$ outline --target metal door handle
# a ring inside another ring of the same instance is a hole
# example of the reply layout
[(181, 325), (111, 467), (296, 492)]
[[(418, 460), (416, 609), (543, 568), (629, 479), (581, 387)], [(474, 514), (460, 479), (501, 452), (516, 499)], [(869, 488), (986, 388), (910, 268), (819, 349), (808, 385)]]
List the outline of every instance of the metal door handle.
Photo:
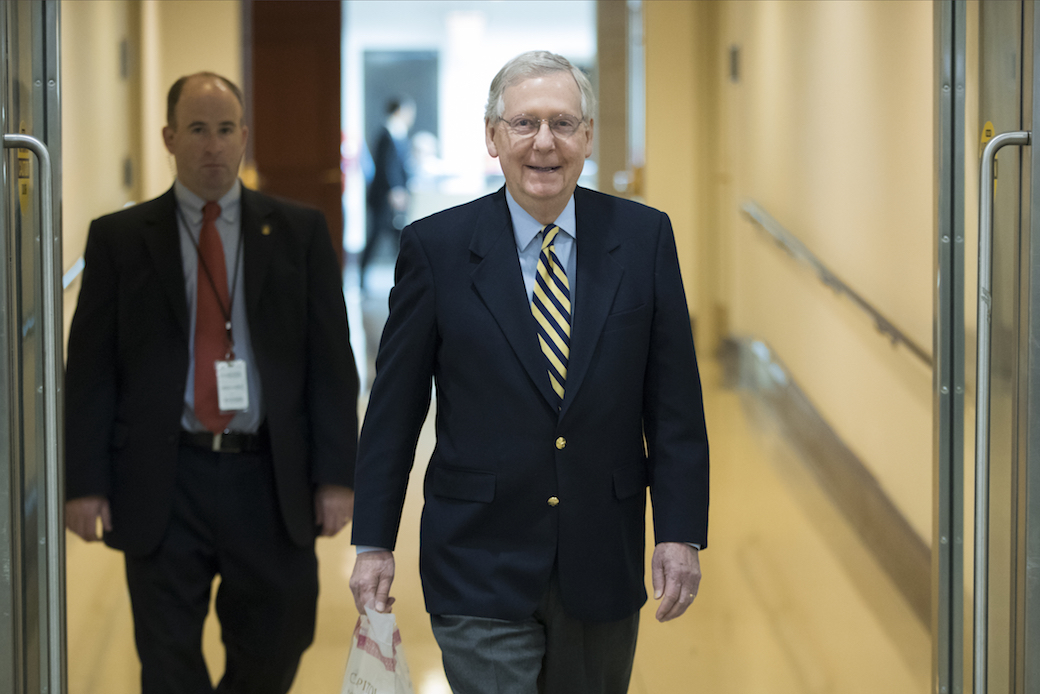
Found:
[(62, 488), (60, 476), (58, 415), (58, 392), (59, 357), (57, 333), (56, 244), (60, 241), (55, 236), (53, 217), (53, 199), (51, 165), (49, 150), (45, 144), (31, 135), (5, 134), (3, 140), (4, 149), (23, 148), (34, 152), (39, 162), (39, 179), (41, 218), (41, 255), (42, 259), (44, 362), (45, 494), (44, 498), (47, 553), (47, 596), (50, 681), (56, 685), (62, 681), (62, 659), (55, 656), (63, 652), (64, 631), (61, 606), (63, 601), (63, 562), (62, 549), (64, 537)]
[(978, 286), (976, 418), (976, 450), (974, 599), (974, 694), (986, 694), (986, 681), (988, 610), (989, 459), (990, 349), (991, 313), (991, 283), (993, 208), (993, 169), (997, 151), (1007, 145), (1030, 145), (1032, 133), (1025, 131), (1015, 131), (998, 135), (989, 141), (983, 151), (980, 172)]

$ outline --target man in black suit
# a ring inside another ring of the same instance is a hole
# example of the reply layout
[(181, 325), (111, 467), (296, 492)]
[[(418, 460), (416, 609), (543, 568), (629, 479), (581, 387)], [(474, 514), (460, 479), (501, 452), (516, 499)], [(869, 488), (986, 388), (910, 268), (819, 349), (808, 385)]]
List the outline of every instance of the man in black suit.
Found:
[(368, 228), (365, 247), (359, 260), (360, 284), (364, 286), (366, 270), (381, 237), (389, 238), (396, 252), (399, 245), (399, 237), (410, 196), (407, 186), (411, 175), (411, 149), (408, 133), (414, 121), (416, 110), (414, 102), (408, 97), (394, 97), (387, 102), (386, 109), (387, 115), (385, 123), (380, 129), (374, 152), (374, 173), (366, 192)]
[(215, 691), (256, 694), (288, 692), (301, 655), (313, 639), (318, 591), (315, 535), (333, 536), (351, 520), (357, 420), (357, 377), (349, 342), (340, 275), (323, 215), (244, 188), (236, 177), (247, 139), (241, 92), (232, 82), (208, 72), (179, 79), (170, 90), (164, 142), (176, 161), (177, 179), (172, 189), (156, 199), (93, 221), (89, 232), (81, 292), (69, 339), (66, 387), (66, 524), (86, 541), (97, 540), (99, 520), (106, 544), (124, 552), (144, 694), (214, 692), (200, 647), (214, 576), (221, 575), (216, 608), (227, 653), (226, 670)]
[(357, 608), (390, 609), (396, 538), (417, 439), (436, 384), (436, 447), (427, 469), (420, 544), (420, 569), (426, 602), (451, 687), (458, 694), (619, 694), (628, 690), (641, 609), (647, 597), (644, 585), (646, 487), (651, 491), (656, 542), (651, 568), (659, 621), (681, 616), (696, 596), (700, 579), (698, 552), (707, 543), (708, 451), (698, 370), (673, 233), (665, 213), (576, 186), (585, 161), (592, 151), (594, 97), (588, 79), (563, 57), (532, 51), (505, 65), (491, 85), (485, 119), (487, 151), (501, 162), (507, 185), (496, 193), (416, 222), (404, 230), (389, 314), (377, 360), (377, 371), (360, 443), (355, 485), (358, 494), (353, 539), (359, 550), (351, 582)]

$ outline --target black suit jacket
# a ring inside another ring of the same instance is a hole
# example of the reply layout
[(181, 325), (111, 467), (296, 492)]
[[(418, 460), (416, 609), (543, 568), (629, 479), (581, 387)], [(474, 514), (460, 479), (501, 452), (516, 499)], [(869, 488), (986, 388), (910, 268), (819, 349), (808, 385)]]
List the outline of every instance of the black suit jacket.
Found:
[(651, 487), (657, 541), (707, 543), (708, 453), (698, 370), (673, 236), (667, 216), (651, 208), (579, 188), (575, 193), (577, 240), (575, 303), (566, 394), (557, 412), (522, 276), (504, 190), (414, 223), (404, 230), (391, 309), (378, 356), (377, 371), (359, 447), (353, 541), (362, 545), (394, 547), (418, 434), (429, 405), (432, 379), (437, 391), (437, 443), (426, 474), (420, 567), (428, 611), (434, 614), (458, 614), (517, 620), (531, 616), (557, 564), (562, 603), (573, 616), (590, 621), (612, 621), (633, 614), (644, 602), (645, 489)]
[[(109, 498), (114, 529), (104, 537), (109, 545), (135, 555), (146, 555), (159, 544), (170, 517), (189, 357), (189, 310), (186, 297), (173, 189), (163, 196), (94, 221), (89, 231), (81, 291), (69, 338), (66, 384), (66, 498), (99, 495)], [(357, 427), (356, 400), (358, 381), (349, 341), (340, 275), (322, 213), (289, 204), (244, 188), (241, 197), (244, 287), (251, 340), (265, 403), (281, 515), (291, 538), (302, 546), (315, 539), (313, 495), (316, 484), (352, 485)]]

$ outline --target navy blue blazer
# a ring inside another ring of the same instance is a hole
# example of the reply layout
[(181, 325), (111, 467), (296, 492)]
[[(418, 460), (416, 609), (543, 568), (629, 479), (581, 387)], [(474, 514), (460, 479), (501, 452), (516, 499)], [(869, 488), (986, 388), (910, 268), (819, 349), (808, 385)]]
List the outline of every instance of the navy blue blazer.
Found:
[(436, 447), (427, 468), (421, 534), (420, 569), (428, 612), (518, 620), (531, 617), (557, 565), (562, 604), (574, 617), (588, 621), (612, 621), (631, 615), (645, 602), (644, 555), (646, 487), (651, 489), (656, 540), (707, 544), (708, 450), (699, 375), (672, 230), (666, 214), (636, 203), (580, 188), (574, 192), (577, 230), (576, 295), (566, 393), (560, 411), (556, 408), (521, 272), (504, 190), (416, 222), (404, 229), (390, 311), (377, 358), (377, 372), (359, 445), (353, 543), (394, 548), (418, 435), (430, 403), (431, 383), (436, 383)]
[[(80, 296), (69, 337), (66, 385), (66, 498), (101, 495), (110, 500), (114, 530), (105, 536), (106, 544), (134, 555), (146, 555), (160, 543), (170, 518), (189, 357), (189, 311), (185, 293), (174, 189), (160, 197), (94, 221), (89, 231)], [(304, 547), (315, 538), (313, 492), (318, 484), (351, 485), (356, 452), (358, 379), (349, 340), (340, 273), (322, 214), (243, 188), (241, 198), (244, 288), (253, 354), (259, 371), (273, 458), (280, 515), (292, 540)]]

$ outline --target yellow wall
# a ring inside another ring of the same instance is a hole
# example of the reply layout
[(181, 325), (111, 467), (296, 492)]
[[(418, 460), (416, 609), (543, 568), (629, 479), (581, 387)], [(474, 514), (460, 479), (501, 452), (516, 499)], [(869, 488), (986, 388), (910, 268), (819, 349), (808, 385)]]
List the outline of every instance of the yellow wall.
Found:
[[(744, 199), (755, 199), (845, 281), (920, 345), (931, 351), (933, 210), (932, 65), (932, 3), (767, 1), (697, 2), (650, 0), (645, 3), (647, 60), (647, 201), (674, 215), (691, 309), (700, 316), (719, 304), (729, 321), (720, 327), (734, 336), (760, 338), (772, 347), (828, 422), (865, 463), (923, 539), (931, 537), (931, 372), (905, 350), (892, 348), (863, 313), (822, 285), (813, 274), (795, 263), (737, 212)], [(731, 83), (728, 72), (730, 46), (740, 47), (740, 79)]]
[[(62, 107), (63, 147), (62, 151), (63, 257), (66, 270), (82, 256), (90, 220), (126, 205), (158, 196), (172, 184), (174, 175), (171, 161), (162, 144), (161, 130), (165, 122), (166, 91), (179, 76), (202, 70), (213, 70), (241, 83), (242, 70), (241, 3), (237, 0), (107, 0), (103, 2), (62, 2), (61, 6)], [(74, 309), (79, 286), (77, 281), (64, 293), (66, 331)], [(127, 41), (129, 75), (120, 75), (120, 44)], [(129, 157), (134, 177), (129, 187), (124, 185), (124, 162)]]
[(696, 120), (697, 76), (698, 61), (694, 37), (697, 27), (695, 19), (700, 13), (699, 3), (659, 1), (644, 3), (647, 117), (645, 140), (646, 163), (645, 174), (645, 198), (647, 203), (666, 212), (672, 220), (689, 307), (693, 316), (701, 314), (697, 281), (696, 220), (698, 205), (698, 175), (704, 169), (697, 165), (701, 143), (696, 136), (701, 124)]

